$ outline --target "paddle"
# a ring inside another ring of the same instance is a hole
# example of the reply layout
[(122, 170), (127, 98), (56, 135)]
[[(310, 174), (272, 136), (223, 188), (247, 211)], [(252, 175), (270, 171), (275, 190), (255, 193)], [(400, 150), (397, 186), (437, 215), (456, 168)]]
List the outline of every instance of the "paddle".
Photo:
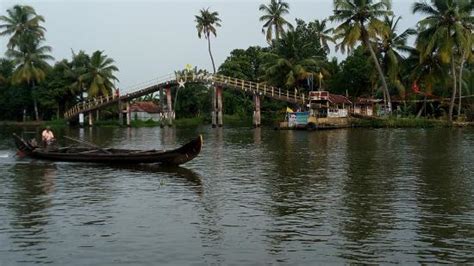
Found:
[(81, 140), (66, 136), (63, 137), (69, 140), (77, 142), (83, 144), (87, 145), (87, 146), (95, 148), (106, 153), (110, 154), (112, 153), (92, 143), (85, 141)]

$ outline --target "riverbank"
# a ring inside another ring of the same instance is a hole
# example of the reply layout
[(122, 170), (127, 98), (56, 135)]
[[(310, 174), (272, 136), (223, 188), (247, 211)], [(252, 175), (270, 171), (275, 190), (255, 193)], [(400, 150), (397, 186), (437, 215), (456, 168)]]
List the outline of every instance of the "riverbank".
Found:
[(419, 118), (402, 118), (396, 117), (378, 118), (374, 117), (368, 118), (357, 118), (351, 117), (349, 118), (345, 118), (329, 119), (318, 121), (319, 122), (310, 126), (295, 128), (288, 128), (287, 123), (279, 123), (278, 129), (285, 129), (289, 130), (296, 129), (311, 129), (315, 130), (322, 129), (355, 128), (440, 128), (447, 127), (445, 128), (454, 127), (474, 127), (474, 122), (457, 121), (449, 124), (446, 120)]
[[(455, 121), (450, 125), (446, 120), (419, 118), (404, 118), (391, 117), (387, 118), (374, 118), (370, 119), (350, 118), (350, 120), (347, 127), (378, 128), (422, 128), (445, 127), (474, 127), (474, 122)], [(28, 121), (24, 122), (12, 121), (0, 121), (0, 126), (27, 127), (38, 127), (49, 126), (57, 128), (62, 127), (67, 127), (68, 125), (66, 120), (55, 120), (51, 121)], [(190, 127), (194, 127), (211, 123), (210, 119), (206, 117), (198, 117), (194, 118), (183, 118), (174, 120), (172, 126), (180, 128)], [(224, 125), (241, 126), (252, 126), (252, 121), (251, 117), (242, 117), (238, 115), (223, 115)], [(168, 124), (162, 122), (149, 120), (147, 121), (135, 120), (131, 122), (131, 127), (135, 128), (148, 127), (161, 127), (168, 126)], [(118, 120), (99, 120), (94, 123), (94, 127), (126, 127), (125, 125), (121, 125)]]
[(445, 120), (434, 119), (418, 118), (407, 118), (390, 117), (386, 118), (369, 119), (351, 118), (351, 125), (354, 127), (360, 127), (383, 128), (423, 128), (446, 127), (470, 127), (474, 126), (474, 122), (465, 122), (457, 121), (450, 123)]
[(444, 127), (450, 127), (451, 125), (446, 121), (434, 119), (416, 118), (405, 118), (390, 117), (386, 118), (368, 119), (352, 118), (351, 123), (352, 127), (360, 127), (383, 128), (421, 128)]

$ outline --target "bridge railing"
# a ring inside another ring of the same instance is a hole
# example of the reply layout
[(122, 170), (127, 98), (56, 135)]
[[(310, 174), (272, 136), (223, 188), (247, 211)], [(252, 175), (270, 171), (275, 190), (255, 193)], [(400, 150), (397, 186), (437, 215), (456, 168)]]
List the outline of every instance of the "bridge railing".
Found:
[(182, 80), (189, 82), (210, 83), (214, 85), (226, 87), (268, 97), (279, 100), (300, 104), (305, 104), (305, 100), (309, 99), (307, 98), (304, 93), (299, 93), (297, 89), (292, 91), (270, 86), (265, 83), (259, 83), (217, 74), (198, 74), (192, 73), (183, 75), (178, 77), (173, 73), (172, 73), (128, 87), (125, 94), (119, 96), (111, 95), (96, 97), (77, 104), (67, 111), (65, 113), (65, 118), (69, 119), (77, 115), (82, 112), (87, 112), (93, 110), (120, 100), (126, 100), (139, 97), (150, 91), (156, 90), (155, 86), (165, 85), (172, 82), (176, 83)]
[(225, 76), (221, 75), (214, 75), (212, 81), (222, 86), (232, 87), (243, 91), (249, 91), (254, 93), (258, 95), (262, 95), (268, 97), (281, 100), (295, 103), (304, 104), (307, 99), (304, 93), (300, 93), (296, 88), (294, 91), (286, 90), (279, 88), (271, 86), (265, 83), (259, 83)]
[(75, 105), (64, 114), (65, 118), (68, 119), (77, 115), (82, 112), (93, 109), (96, 107), (101, 106), (105, 104), (129, 98), (129, 95), (139, 92), (155, 85), (172, 81), (176, 78), (174, 74), (168, 74), (163, 76), (150, 80), (133, 85), (124, 90), (126, 93), (122, 95), (115, 95), (115, 94), (97, 97), (79, 103)]

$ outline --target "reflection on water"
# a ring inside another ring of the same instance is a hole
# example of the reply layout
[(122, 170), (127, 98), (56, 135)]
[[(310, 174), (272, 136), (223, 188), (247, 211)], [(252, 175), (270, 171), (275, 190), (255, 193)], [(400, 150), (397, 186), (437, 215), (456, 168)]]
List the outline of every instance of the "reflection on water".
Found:
[[(420, 218), (419, 237), (420, 242), (429, 243), (424, 250), (418, 252), (422, 262), (429, 262), (435, 259), (440, 262), (465, 262), (465, 258), (459, 258), (459, 254), (470, 253), (471, 263), (474, 256), (471, 244), (474, 237), (474, 226), (473, 221), (464, 215), (471, 213), (472, 219), (473, 207), (473, 182), (466, 182), (466, 174), (471, 176), (472, 181), (473, 172), (465, 173), (464, 165), (471, 164), (469, 157), (460, 156), (456, 157), (450, 156), (450, 154), (468, 155), (465, 153), (466, 145), (452, 145), (453, 142), (462, 141), (462, 136), (452, 132), (448, 132), (442, 136), (422, 139), (424, 148), (422, 152), (419, 171), (420, 181), (417, 197), (418, 205), (422, 214)], [(459, 240), (464, 238), (468, 243)], [(451, 249), (455, 252), (445, 252)]]
[(157, 165), (117, 166), (95, 164), (48, 162), (14, 158), (13, 144), (8, 139), (12, 132), (21, 133), (21, 129), (1, 129), (0, 134), (5, 140), (0, 142), (0, 150), (10, 156), (0, 158), (0, 262), (7, 264), (33, 263), (113, 265), (120, 264), (203, 264), (252, 264), (264, 262), (273, 264), (420, 263), (474, 263), (474, 187), (472, 158), (474, 143), (473, 129), (341, 130), (311, 132), (299, 131), (275, 131), (265, 128), (198, 128), (178, 129), (166, 128), (109, 128), (63, 129), (56, 131), (58, 137), (67, 135), (104, 146), (143, 149), (172, 149), (201, 134), (205, 137), (201, 156), (181, 167), (163, 168)]
[(12, 232), (10, 237), (11, 245), (9, 251), (21, 251), (28, 252), (33, 257), (31, 261), (27, 259), (23, 262), (49, 262), (48, 258), (41, 253), (44, 248), (40, 245), (48, 240), (47, 233), (45, 229), (49, 221), (49, 215), (46, 210), (51, 207), (51, 194), (54, 193), (56, 170), (55, 164), (35, 164), (33, 168), (29, 165), (25, 164), (15, 164), (9, 169), (10, 175), (14, 177), (12, 180), (12, 191), (6, 200), (7, 208), (13, 212), (12, 218), (9, 221), (9, 225), (7, 230)]

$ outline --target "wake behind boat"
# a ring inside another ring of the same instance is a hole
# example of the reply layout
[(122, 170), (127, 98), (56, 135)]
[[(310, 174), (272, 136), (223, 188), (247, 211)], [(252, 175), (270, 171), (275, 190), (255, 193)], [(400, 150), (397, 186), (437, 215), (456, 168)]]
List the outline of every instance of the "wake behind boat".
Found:
[(92, 147), (65, 147), (53, 149), (45, 149), (34, 146), (30, 143), (17, 135), (13, 134), (17, 148), (23, 154), (32, 158), (56, 161), (87, 162), (117, 164), (115, 163), (125, 164), (158, 163), (168, 165), (178, 165), (183, 164), (195, 158), (200, 153), (203, 143), (201, 135), (182, 146), (176, 149), (167, 151), (161, 150), (138, 150)]

